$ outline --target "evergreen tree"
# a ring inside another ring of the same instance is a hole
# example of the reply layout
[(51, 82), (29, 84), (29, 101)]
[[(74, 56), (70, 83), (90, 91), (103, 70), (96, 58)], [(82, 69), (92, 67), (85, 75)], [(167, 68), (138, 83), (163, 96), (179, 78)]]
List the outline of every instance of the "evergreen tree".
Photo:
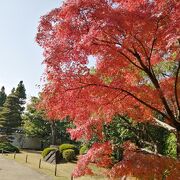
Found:
[(13, 139), (12, 135), (21, 125), (22, 120), (21, 115), (21, 107), (19, 103), (19, 98), (13, 93), (12, 93), (7, 97), (3, 107), (2, 106), (2, 111), (0, 113), (0, 120), (1, 134), (6, 136), (9, 141), (11, 141)]
[[(20, 81), (17, 87), (14, 92), (15, 94), (19, 99), (19, 103), (22, 107), (25, 103), (26, 97), (26, 91), (25, 87), (23, 83), (23, 81)], [(25, 108), (22, 108), (22, 112), (24, 109)]]
[(0, 107), (2, 107), (5, 102), (7, 96), (5, 92), (5, 87), (3, 85), (0, 92)]
[(13, 87), (11, 91), (11, 94), (14, 94), (15, 92), (15, 88)]
[(1, 107), (0, 118), (0, 126), (1, 134), (6, 136), (9, 141), (10, 141), (13, 139), (12, 134), (17, 131), (22, 124), (22, 118), (21, 116), (24, 110), (23, 104), (24, 106), (25, 102), (26, 96), (25, 90), (26, 91), (24, 86), (23, 81), (20, 81), (16, 89), (14, 88), (12, 89), (11, 94), (7, 97), (5, 102), (2, 108)]

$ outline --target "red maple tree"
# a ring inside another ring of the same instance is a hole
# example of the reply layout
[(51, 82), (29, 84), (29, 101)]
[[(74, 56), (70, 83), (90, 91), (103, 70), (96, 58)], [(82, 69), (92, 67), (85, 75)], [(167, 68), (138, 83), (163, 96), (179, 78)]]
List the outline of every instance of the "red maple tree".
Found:
[[(177, 136), (177, 147), (178, 159), (180, 159), (180, 97), (179, 73), (180, 69), (179, 54), (180, 3), (176, 0), (126, 0), (66, 0), (64, 4), (41, 18), (37, 36), (37, 41), (44, 49), (44, 53), (46, 68), (45, 73), (47, 80), (43, 93), (43, 105), (46, 109), (49, 117), (53, 118), (60, 119), (68, 115), (73, 119), (76, 129), (70, 130), (72, 138), (77, 139), (85, 138), (89, 139), (95, 134), (103, 140), (102, 125), (111, 121), (113, 116), (118, 113), (122, 116), (127, 116), (138, 122), (148, 122), (152, 123), (156, 122), (158, 117), (162, 117), (165, 123), (175, 128)], [(95, 144), (83, 159), (79, 161), (78, 170), (74, 172), (76, 176), (91, 172), (87, 166), (92, 160), (103, 158), (103, 166), (112, 166), (108, 156), (111, 152), (109, 142), (103, 142), (100, 144)], [(159, 169), (149, 172), (149, 175), (164, 171), (168, 167), (159, 166)], [(94, 69), (90, 68), (92, 58), (96, 61)], [(142, 159), (141, 163), (135, 163), (139, 166), (144, 162), (147, 165), (145, 158), (142, 154)], [(146, 155), (147, 161), (153, 161), (155, 157)], [(119, 168), (116, 167), (126, 168), (124, 166), (116, 165), (111, 172)], [(163, 158), (158, 158), (157, 163), (164, 162)], [(134, 156), (140, 157), (138, 153), (133, 153)], [(128, 158), (128, 153), (125, 153), (125, 159)], [(172, 161), (175, 165), (178, 161), (168, 160)], [(146, 166), (138, 167), (142, 170)], [(129, 174), (129, 171), (120, 171)], [(86, 167), (82, 168), (82, 162)], [(94, 153), (96, 148), (98, 153)]]

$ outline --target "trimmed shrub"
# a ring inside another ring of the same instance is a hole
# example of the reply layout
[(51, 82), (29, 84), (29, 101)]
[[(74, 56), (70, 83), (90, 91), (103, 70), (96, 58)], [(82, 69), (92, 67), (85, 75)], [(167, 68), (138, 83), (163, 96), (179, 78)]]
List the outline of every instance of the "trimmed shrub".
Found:
[(67, 161), (69, 162), (76, 159), (76, 155), (74, 150), (72, 149), (66, 149), (68, 150), (64, 150), (62, 154), (63, 158)]
[(8, 142), (0, 142), (0, 151), (4, 150), (2, 151), (5, 153), (14, 152), (19, 153), (19, 149)]
[(60, 153), (63, 153), (64, 149), (65, 150), (71, 149), (74, 150), (76, 155), (79, 154), (79, 150), (78, 150), (77, 146), (76, 146), (72, 144), (61, 144), (59, 147)]
[(88, 146), (87, 145), (83, 145), (80, 149), (80, 155), (82, 155), (86, 154), (88, 150)]
[(51, 151), (56, 151), (58, 149), (56, 148), (45, 148), (42, 152), (41, 154), (43, 158), (48, 155)]

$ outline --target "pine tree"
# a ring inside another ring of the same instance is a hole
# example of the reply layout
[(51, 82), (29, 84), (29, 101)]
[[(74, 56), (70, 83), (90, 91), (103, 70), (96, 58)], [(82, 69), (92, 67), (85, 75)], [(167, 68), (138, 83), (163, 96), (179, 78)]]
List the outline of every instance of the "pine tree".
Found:
[[(20, 81), (17, 87), (14, 92), (15, 94), (19, 99), (19, 103), (22, 107), (25, 103), (26, 95), (26, 91), (25, 87), (23, 83), (23, 81)], [(23, 107), (22, 112), (24, 109)]]
[(5, 102), (7, 96), (5, 92), (5, 87), (3, 85), (0, 92), (0, 107), (2, 107)]
[(15, 94), (11, 93), (6, 99), (6, 100), (3, 107), (2, 106), (2, 111), (0, 113), (0, 120), (1, 134), (6, 136), (9, 141), (11, 141), (13, 139), (12, 135), (21, 125), (22, 120), (21, 115), (21, 107), (19, 103), (19, 99)]
[(26, 96), (25, 90), (26, 91), (24, 86), (23, 81), (20, 81), (17, 87), (18, 88), (13, 88), (10, 95), (7, 97), (3, 107), (1, 108), (0, 117), (0, 122), (1, 134), (7, 137), (7, 138), (10, 142), (13, 138), (13, 133), (14, 133), (21, 127), (22, 123), (22, 118), (21, 116), (24, 110), (23, 104), (24, 106), (25, 102)]

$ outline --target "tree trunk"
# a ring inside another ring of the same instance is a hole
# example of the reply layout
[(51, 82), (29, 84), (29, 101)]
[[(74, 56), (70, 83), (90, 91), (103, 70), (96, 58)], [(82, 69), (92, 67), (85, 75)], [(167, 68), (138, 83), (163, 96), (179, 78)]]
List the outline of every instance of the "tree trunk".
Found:
[(51, 126), (52, 140), (52, 145), (56, 145), (56, 125), (55, 121), (53, 121), (51, 122)]

